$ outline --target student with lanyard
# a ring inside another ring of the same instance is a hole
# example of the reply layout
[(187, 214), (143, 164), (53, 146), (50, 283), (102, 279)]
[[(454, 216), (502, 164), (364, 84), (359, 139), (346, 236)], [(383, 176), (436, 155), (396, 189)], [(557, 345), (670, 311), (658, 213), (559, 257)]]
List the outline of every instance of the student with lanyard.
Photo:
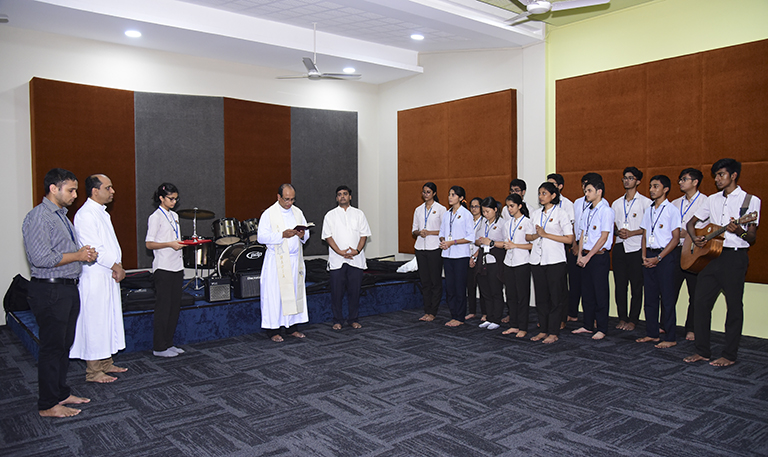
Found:
[(573, 230), (568, 214), (557, 206), (560, 196), (557, 187), (548, 181), (539, 185), (538, 194), (540, 208), (533, 212), (531, 219), (535, 227), (535, 234), (526, 235), (526, 241), (533, 242), (530, 261), (534, 284), (536, 306), (540, 329), (538, 334), (531, 338), (532, 342), (541, 340), (548, 344), (558, 340), (561, 327), (562, 307), (565, 302), (564, 296), (567, 292), (566, 278), (567, 270), (566, 258), (563, 243), (573, 243)]
[[(668, 348), (676, 345), (676, 315), (675, 308), (677, 297), (675, 289), (675, 279), (680, 265), (677, 247), (679, 239), (680, 219), (673, 205), (668, 202), (667, 197), (671, 184), (670, 178), (665, 175), (656, 175), (649, 181), (649, 193), (653, 203), (645, 213), (641, 225), (643, 233), (641, 248), (644, 271), (644, 294), (645, 300), (644, 309), (646, 321), (646, 336), (635, 341), (640, 342), (657, 342), (656, 348)], [(663, 326), (665, 331), (664, 341), (660, 342), (659, 315), (659, 299), (661, 299)]]
[(434, 320), (437, 313), (442, 295), (442, 272), (443, 266), (439, 241), (439, 231), (443, 215), (445, 214), (447, 208), (440, 204), (437, 194), (437, 186), (432, 182), (428, 182), (423, 185), (421, 196), (424, 203), (415, 209), (412, 228), (412, 234), (415, 239), (415, 253), (418, 265), (418, 271), (421, 284), (424, 304), (424, 314), (419, 320), (428, 322)]
[(527, 206), (519, 194), (510, 194), (506, 200), (506, 210), (509, 216), (504, 228), (504, 242), (502, 247), (507, 250), (503, 263), (503, 278), (506, 290), (506, 296), (510, 317), (510, 328), (504, 331), (503, 334), (515, 334), (519, 338), (525, 337), (528, 331), (530, 307), (530, 297), (531, 267), (529, 261), (532, 244), (526, 241), (526, 235), (532, 235), (536, 233), (530, 218)]
[(482, 232), (482, 236), (476, 239), (475, 243), (479, 248), (479, 252), (477, 280), (481, 296), (485, 301), (487, 309), (487, 320), (478, 326), (493, 331), (500, 327), (504, 307), (503, 286), (501, 275), (501, 266), (505, 253), (503, 247), (495, 245), (504, 241), (504, 224), (500, 212), (500, 204), (492, 197), (486, 197), (481, 203), (484, 220)]
[(461, 186), (452, 186), (448, 195), (449, 210), (443, 215), (439, 236), (444, 265), (446, 288), (446, 301), (450, 310), (452, 319), (444, 325), (451, 327), (457, 327), (463, 324), (466, 316), (466, 285), (469, 266), (470, 246), (475, 240), (473, 221), (472, 215), (466, 207), (466, 192)]
[(179, 192), (175, 185), (168, 183), (162, 183), (153, 195), (153, 200), (158, 206), (157, 210), (151, 214), (148, 220), (148, 230), (145, 240), (146, 248), (152, 250), (154, 257), (152, 269), (156, 295), (156, 301), (154, 314), (153, 355), (160, 357), (175, 357), (186, 351), (174, 346), (173, 339), (179, 317), (181, 302), (184, 271), (181, 238), (178, 215), (172, 210), (179, 201)]
[[(685, 228), (688, 222), (700, 207), (707, 204), (707, 196), (697, 190), (703, 179), (703, 174), (700, 170), (693, 168), (686, 168), (680, 172), (678, 183), (684, 195), (676, 199), (672, 203), (676, 208), (681, 220), (681, 225), (679, 245), (676, 249), (679, 258), (687, 232)], [(695, 292), (698, 274), (679, 268), (675, 280), (675, 289), (677, 294), (675, 303), (684, 280), (686, 284), (689, 298), (685, 323), (686, 339), (692, 342), (695, 338), (694, 325), (694, 306)], [(706, 227), (706, 222), (699, 221), (694, 228), (699, 229)]]
[[(478, 264), (479, 248), (474, 243), (470, 243), (470, 260), (467, 281), (468, 315), (464, 318), (468, 320), (476, 317), (476, 313), (478, 305), (478, 289), (476, 277), (478, 269)], [(473, 223), (475, 235), (475, 239), (479, 238), (482, 234), (484, 223), (481, 206), (482, 199), (475, 197), (470, 202), (469, 208), (473, 218)], [(485, 301), (482, 296), (479, 299), (479, 306), (481, 314), (481, 322), (486, 322), (486, 306)]]
[[(580, 240), (581, 249), (577, 258), (577, 265), (582, 268), (582, 304), (584, 311), (583, 326), (573, 331), (574, 335), (584, 333), (593, 334), (592, 339), (597, 340), (603, 339), (607, 333), (609, 306), (609, 279), (610, 259), (607, 253), (611, 248), (613, 236), (614, 218), (614, 212), (603, 198), (604, 184), (599, 174), (589, 180), (585, 188), (585, 197), (590, 206), (582, 213), (577, 234)], [(596, 320), (598, 329), (593, 326)]]
[[(554, 184), (557, 188), (560, 195), (560, 202), (558, 203), (558, 207), (567, 213), (572, 227), (574, 223), (575, 217), (574, 204), (566, 197), (562, 193), (564, 186), (564, 177), (558, 173), (552, 173), (547, 175), (547, 181)], [(563, 298), (563, 303), (561, 307), (562, 314), (561, 325), (561, 329), (564, 329), (568, 319), (569, 307), (569, 283), (567, 280), (566, 285), (566, 293)], [(572, 262), (575, 266), (575, 256), (571, 254), (570, 249), (572, 245), (563, 245), (566, 252), (566, 262), (570, 272)]]
[[(569, 300), (567, 321), (574, 322), (578, 321), (579, 303), (581, 302), (582, 294), (581, 288), (582, 284), (582, 273), (583, 269), (577, 265), (577, 257), (580, 251), (580, 238), (574, 235), (574, 240), (567, 254), (568, 270), (568, 284), (569, 288), (568, 299)], [(573, 205), (574, 211), (574, 234), (578, 233), (578, 227), (581, 216), (590, 204), (585, 198), (584, 193), (586, 185), (590, 180), (602, 180), (599, 174), (590, 172), (581, 177), (582, 196), (576, 200)]]

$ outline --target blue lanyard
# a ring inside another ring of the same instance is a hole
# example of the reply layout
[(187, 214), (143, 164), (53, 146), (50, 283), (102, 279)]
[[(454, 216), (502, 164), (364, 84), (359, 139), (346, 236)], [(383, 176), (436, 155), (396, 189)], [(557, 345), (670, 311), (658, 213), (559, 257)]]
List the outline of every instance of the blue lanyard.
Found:
[(634, 197), (630, 205), (629, 210), (627, 210), (626, 203), (626, 198), (624, 198), (623, 200), (625, 219), (625, 223), (629, 222), (628, 221), (628, 216), (629, 212), (631, 212), (632, 207), (636, 199)]
[(427, 220), (429, 216), (431, 208), (427, 208), (425, 203), (425, 216), (424, 227), (425, 231), (427, 227)]
[(553, 206), (549, 216), (547, 216), (545, 220), (544, 217), (546, 214), (546, 212), (544, 208), (542, 208), (542, 212), (540, 216), (540, 225), (546, 232), (546, 226), (550, 219), (556, 207), (554, 206)]
[(166, 218), (174, 231), (176, 236), (176, 240), (180, 239), (179, 238), (178, 225), (178, 223), (176, 223), (174, 225), (175, 219), (169, 217), (162, 208), (163, 207), (159, 207), (159, 208)]
[(62, 221), (66, 227), (70, 235), (71, 239), (76, 246), (77, 244), (73, 232), (70, 226), (70, 225), (61, 214), (57, 211), (54, 211), (57, 215)]
[(683, 211), (683, 204), (686, 200), (684, 196), (682, 200), (680, 209), (681, 215), (681, 221), (683, 221), (684, 217), (694, 204), (695, 202), (698, 198), (701, 193), (697, 191), (697, 193), (695, 197), (688, 206), (684, 212)]
[(587, 223), (585, 229), (584, 229), (587, 234), (592, 220), (597, 213), (599, 209), (599, 204), (598, 207), (593, 208), (588, 212), (587, 213), (587, 219), (586, 217)]
[(516, 224), (514, 229), (512, 229), (512, 224), (510, 224), (510, 231), (509, 238), (510, 236), (510, 241), (514, 242), (513, 236), (516, 232), (519, 226), (522, 222), (525, 217), (521, 215), (520, 220), (517, 224)]
[(482, 216), (478, 218), (474, 225), (474, 229), (476, 232), (477, 228), (477, 227), (482, 220), (483, 219)]
[(652, 205), (651, 212), (652, 225), (651, 230), (651, 236), (653, 236), (656, 224), (658, 223), (658, 221), (662, 214), (666, 206), (666, 203), (662, 205), (656, 218), (654, 222), (653, 219), (653, 214), (655, 209), (655, 205)]
[(454, 214), (450, 215), (449, 218), (449, 237), (452, 237), (452, 226), (455, 219), (458, 215), (458, 213), (459, 209), (457, 208)]
[(491, 226), (494, 225), (489, 222), (491, 221), (486, 220), (485, 235), (485, 236), (487, 239)]

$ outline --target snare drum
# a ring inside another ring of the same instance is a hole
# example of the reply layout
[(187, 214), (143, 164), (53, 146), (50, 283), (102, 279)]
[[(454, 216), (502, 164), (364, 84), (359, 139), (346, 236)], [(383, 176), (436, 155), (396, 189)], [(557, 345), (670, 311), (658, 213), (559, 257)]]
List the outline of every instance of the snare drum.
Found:
[(219, 245), (231, 245), (239, 242), (241, 237), (240, 232), (240, 224), (236, 218), (224, 218), (216, 220), (212, 223), (212, 227), (215, 243)]
[(258, 220), (254, 218), (246, 220), (241, 223), (241, 230), (243, 237), (243, 241), (257, 242), (257, 238)]
[[(184, 267), (192, 269), (196, 267), (203, 268), (209, 269), (214, 267), (215, 252), (214, 243), (209, 242), (196, 245), (185, 246), (182, 250)], [(190, 239), (191, 237), (185, 235), (184, 240)], [(200, 237), (200, 239), (206, 239), (210, 240), (210, 238), (206, 238)]]
[(217, 271), (220, 276), (229, 275), (245, 272), (261, 271), (266, 250), (265, 246), (261, 245), (251, 245), (246, 247), (244, 243), (237, 243), (227, 247), (220, 256), (217, 265)]

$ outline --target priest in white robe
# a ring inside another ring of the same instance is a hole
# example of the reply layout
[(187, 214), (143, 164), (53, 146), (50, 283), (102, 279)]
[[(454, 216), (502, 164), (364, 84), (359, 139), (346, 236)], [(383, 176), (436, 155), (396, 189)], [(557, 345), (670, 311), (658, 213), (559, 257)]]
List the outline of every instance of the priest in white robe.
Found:
[(307, 223), (302, 211), (293, 205), (295, 198), (295, 190), (291, 184), (282, 184), (279, 189), (276, 203), (263, 212), (258, 223), (257, 241), (267, 247), (261, 274), (260, 295), (262, 327), (273, 342), (282, 342), (283, 338), (280, 333), (281, 326), (285, 328), (285, 334), (299, 338), (304, 338), (304, 334), (299, 331), (297, 325), (308, 321), (305, 285), (305, 266), (303, 256), (303, 245), (309, 238), (309, 231), (304, 229)]
[(108, 374), (128, 371), (127, 369), (115, 366), (112, 360), (112, 355), (125, 348), (124, 326), (119, 282), (126, 276), (121, 261), (121, 250), (106, 205), (112, 201), (115, 191), (111, 181), (106, 175), (92, 175), (85, 180), (85, 192), (89, 197), (76, 214), (74, 220), (78, 241), (81, 246), (90, 245), (99, 253), (96, 262), (84, 264), (78, 288), (81, 302), (81, 310), (77, 320), (74, 343), (70, 351), (70, 358), (78, 358), (86, 361), (86, 381), (104, 383), (118, 379)]

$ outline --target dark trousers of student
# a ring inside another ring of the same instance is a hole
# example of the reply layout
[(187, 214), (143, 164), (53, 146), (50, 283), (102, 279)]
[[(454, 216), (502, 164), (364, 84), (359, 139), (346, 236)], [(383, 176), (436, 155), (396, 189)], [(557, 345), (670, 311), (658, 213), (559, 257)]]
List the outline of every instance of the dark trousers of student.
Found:
[[(646, 323), (646, 336), (653, 338), (659, 338), (660, 334), (659, 325), (659, 312), (661, 303), (662, 315), (662, 327), (665, 331), (664, 341), (676, 342), (676, 304), (677, 298), (676, 279), (680, 263), (677, 251), (673, 250), (670, 254), (665, 257), (654, 268), (644, 268), (644, 291), (645, 301), (644, 308)], [(646, 258), (657, 257), (663, 250), (646, 249)]]
[(153, 350), (159, 352), (165, 351), (174, 345), (173, 340), (179, 317), (180, 312), (184, 271), (175, 272), (157, 269), (153, 274), (156, 298), (153, 327)]
[(610, 267), (610, 257), (606, 252), (594, 255), (582, 270), (582, 305), (584, 313), (584, 320), (583, 325), (587, 330), (594, 331), (594, 321), (597, 321), (597, 331), (607, 334), (609, 306), (609, 282), (608, 275)]
[(351, 324), (358, 321), (359, 300), (364, 272), (362, 269), (353, 267), (345, 262), (340, 269), (330, 270), (330, 288), (332, 303), (332, 311), (334, 324), (344, 324), (342, 305), (343, 297), (347, 294), (348, 314), (347, 322)]
[(568, 295), (568, 304), (567, 311), (568, 317), (578, 318), (579, 302), (580, 304), (582, 293), (582, 268), (577, 265), (577, 256), (573, 254), (569, 247), (566, 254), (568, 269), (568, 284), (569, 288)]
[(418, 272), (422, 290), (425, 314), (436, 315), (442, 298), (442, 275), (443, 263), (440, 248), (433, 250), (416, 250), (415, 253), (418, 265)]
[(531, 265), (531, 270), (534, 284), (536, 308), (540, 328), (540, 332), (552, 335), (559, 335), (562, 315), (562, 307), (564, 302), (563, 295), (566, 294), (567, 286), (566, 282), (567, 268), (567, 262), (562, 262), (557, 264), (547, 265)]
[(69, 352), (74, 340), (76, 323), (80, 308), (80, 300), (77, 285), (72, 285), (37, 282), (33, 279), (28, 285), (28, 301), (39, 328), (38, 387), (39, 392), (38, 409), (42, 411), (53, 407), (70, 396), (71, 391), (66, 381), (69, 364)]
[[(624, 243), (616, 243), (612, 249), (613, 263), (613, 269), (615, 292), (615, 298), (618, 314), (620, 321), (638, 323), (640, 312), (642, 308), (643, 292), (643, 277), (642, 252), (639, 250), (635, 252), (627, 253), (624, 250)], [(628, 314), (627, 307), (628, 302), (627, 293), (628, 286), (630, 289), (631, 297), (629, 310)]]
[(478, 299), (477, 295), (478, 295), (477, 273), (479, 269), (479, 265), (476, 263), (474, 267), (468, 268), (467, 283), (468, 314), (477, 314), (478, 304), (479, 302), (479, 308), (481, 315), (487, 315), (486, 303), (482, 296)]
[(518, 329), (527, 332), (529, 324), (531, 267), (528, 263), (513, 267), (503, 265), (503, 275), (506, 292), (507, 305), (509, 310), (510, 322), (510, 327)]
[[(486, 317), (487, 321), (497, 324), (501, 324), (501, 320), (504, 308), (503, 283), (501, 277), (501, 264), (498, 262), (481, 265), (476, 279), (480, 289), (480, 294), (486, 305), (487, 312)], [(486, 257), (493, 258), (488, 253)]]
[(727, 310), (725, 324), (725, 346), (721, 355), (728, 360), (736, 362), (743, 324), (743, 297), (745, 277), (749, 262), (748, 249), (741, 249), (723, 248), (722, 254), (717, 258), (713, 260), (699, 273), (695, 295), (695, 345), (697, 354), (706, 358), (711, 358), (710, 335), (712, 309), (719, 294), (722, 289), (726, 300)]
[(467, 285), (467, 277), (469, 266), (469, 257), (461, 258), (443, 258), (446, 287), (446, 301), (450, 311), (452, 319), (462, 322), (465, 320), (467, 305), (466, 289)]
[[(694, 332), (695, 313), (694, 312), (695, 291), (698, 277), (699, 274), (678, 268), (676, 278), (675, 276), (676, 303), (683, 283), (684, 281), (686, 284), (689, 298), (685, 323), (685, 332)], [(679, 246), (675, 250), (679, 260), (683, 248)]]

